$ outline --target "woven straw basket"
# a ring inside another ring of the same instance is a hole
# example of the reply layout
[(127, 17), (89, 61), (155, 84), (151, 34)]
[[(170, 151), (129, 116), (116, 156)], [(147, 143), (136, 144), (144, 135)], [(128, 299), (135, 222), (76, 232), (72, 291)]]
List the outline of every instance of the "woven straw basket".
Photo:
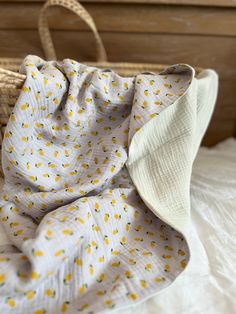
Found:
[[(128, 63), (112, 63), (107, 61), (107, 55), (102, 41), (95, 24), (91, 16), (81, 4), (75, 0), (48, 0), (42, 8), (39, 15), (38, 28), (41, 41), (44, 53), (47, 60), (57, 60), (55, 51), (48, 25), (47, 18), (47, 11), (50, 6), (61, 6), (66, 8), (78, 15), (90, 28), (94, 35), (97, 51), (97, 62), (83, 62), (89, 65), (101, 68), (110, 68), (123, 76), (134, 76), (141, 72), (152, 72), (157, 73), (164, 69), (167, 65), (159, 64)], [(6, 125), (12, 110), (19, 95), (26, 75), (19, 74), (18, 70), (22, 61), (21, 59), (13, 58), (0, 58), (0, 104), (1, 108), (0, 115), (0, 147), (1, 145), (4, 132)], [(196, 69), (197, 73), (201, 71), (201, 68)], [(1, 166), (0, 168), (0, 174), (1, 172)]]

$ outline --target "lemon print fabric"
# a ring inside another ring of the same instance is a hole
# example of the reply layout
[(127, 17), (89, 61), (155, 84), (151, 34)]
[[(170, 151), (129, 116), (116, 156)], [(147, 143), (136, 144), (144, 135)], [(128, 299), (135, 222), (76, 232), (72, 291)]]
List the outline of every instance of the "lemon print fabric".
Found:
[(130, 143), (136, 132), (142, 132), (142, 127), (153, 118), (158, 124), (158, 117), (166, 107), (170, 106), (187, 91), (194, 77), (194, 70), (186, 65), (176, 65), (159, 74), (141, 74), (134, 77), (124, 78), (109, 70), (102, 70), (84, 65), (68, 59), (61, 63), (45, 61), (35, 56), (28, 56), (24, 61), (21, 71), (26, 73), (27, 77), (19, 98), (8, 122), (3, 143), (3, 166), (5, 177), (5, 183), (1, 201), (0, 220), (12, 245), (0, 247), (0, 313), (50, 314), (69, 313), (94, 313), (107, 312), (139, 302), (169, 286), (188, 264), (189, 252), (185, 239), (179, 233), (155, 216), (141, 199), (129, 175), (126, 165)]

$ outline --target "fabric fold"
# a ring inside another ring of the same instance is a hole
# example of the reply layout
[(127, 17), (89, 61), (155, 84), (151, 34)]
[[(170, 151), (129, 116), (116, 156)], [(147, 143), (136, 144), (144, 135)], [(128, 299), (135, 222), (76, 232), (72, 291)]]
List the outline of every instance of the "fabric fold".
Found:
[(55, 313), (62, 311), (70, 313), (98, 313), (120, 308), (142, 301), (169, 286), (185, 268), (189, 260), (188, 235), (187, 231), (190, 212), (189, 197), (189, 185), (193, 160), (212, 113), (217, 92), (217, 76), (214, 71), (205, 71), (196, 79), (194, 70), (188, 65), (174, 65), (159, 74), (141, 74), (133, 78), (124, 78), (109, 70), (102, 70), (67, 59), (62, 62), (47, 62), (35, 56), (27, 56), (20, 70), (28, 75), (6, 129), (2, 150), (3, 168), (5, 176), (4, 192), (2, 196), (0, 216), (6, 234), (12, 244), (0, 250), (0, 304), (4, 312)]

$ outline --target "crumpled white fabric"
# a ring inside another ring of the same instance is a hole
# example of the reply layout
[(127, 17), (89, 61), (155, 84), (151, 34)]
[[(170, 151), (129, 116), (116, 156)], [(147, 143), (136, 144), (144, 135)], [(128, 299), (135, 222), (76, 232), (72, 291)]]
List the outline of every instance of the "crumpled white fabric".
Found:
[(236, 306), (236, 271), (235, 267), (236, 263), (236, 256), (235, 252), (236, 242), (235, 224), (236, 218), (236, 141), (233, 137), (222, 142), (213, 148), (209, 148), (201, 147), (194, 162), (191, 183), (191, 228), (190, 241), (192, 249), (192, 255), (188, 268), (177, 279), (171, 287), (142, 304), (128, 310), (116, 313), (128, 314), (134, 311), (138, 314), (154, 314), (158, 312), (165, 314), (181, 313), (182, 314), (211, 314), (234, 313)]

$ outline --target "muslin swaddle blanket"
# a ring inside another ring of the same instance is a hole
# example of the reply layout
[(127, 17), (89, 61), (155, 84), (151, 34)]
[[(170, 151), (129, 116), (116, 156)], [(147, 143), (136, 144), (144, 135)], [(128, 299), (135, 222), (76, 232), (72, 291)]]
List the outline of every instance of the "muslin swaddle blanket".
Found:
[(192, 164), (201, 139), (211, 116), (217, 92), (217, 76), (214, 71), (206, 70), (195, 79), (193, 69), (186, 65), (171, 66), (159, 74), (146, 73), (132, 77), (124, 78), (109, 70), (102, 70), (67, 59), (62, 62), (46, 62), (36, 56), (29, 56), (24, 60), (21, 70), (27, 77), (21, 93), (8, 123), (4, 138), (2, 154), (5, 182), (1, 205), (1, 222), (12, 245), (0, 247), (0, 313), (54, 314), (63, 313), (96, 313), (118, 309), (143, 300), (169, 286), (183, 270), (189, 261), (189, 249), (187, 244), (189, 211), (189, 186)]

